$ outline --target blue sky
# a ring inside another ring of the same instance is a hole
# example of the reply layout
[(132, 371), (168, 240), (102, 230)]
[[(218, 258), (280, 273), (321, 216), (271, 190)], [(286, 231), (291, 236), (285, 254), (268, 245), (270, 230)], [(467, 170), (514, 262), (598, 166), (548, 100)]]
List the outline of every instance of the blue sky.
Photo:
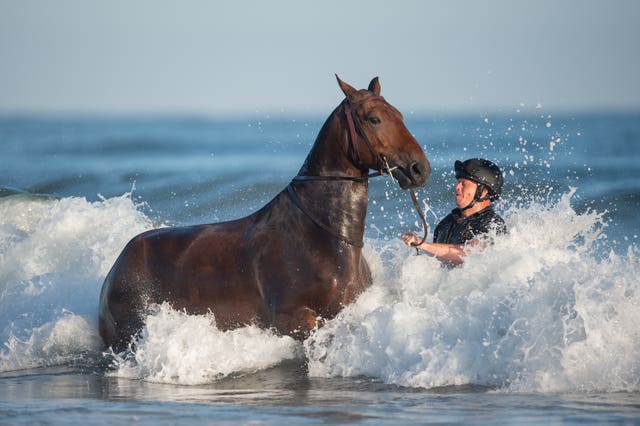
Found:
[(640, 2), (633, 0), (605, 0), (367, 1), (326, 0), (322, 1), (174, 1), (0, 0), (0, 113), (48, 112), (59, 113), (170, 113), (206, 115), (327, 113), (342, 99), (333, 73), (355, 86), (365, 88), (371, 78), (379, 75), (385, 97), (404, 112), (506, 111), (542, 105), (546, 111), (621, 109), (640, 109)]

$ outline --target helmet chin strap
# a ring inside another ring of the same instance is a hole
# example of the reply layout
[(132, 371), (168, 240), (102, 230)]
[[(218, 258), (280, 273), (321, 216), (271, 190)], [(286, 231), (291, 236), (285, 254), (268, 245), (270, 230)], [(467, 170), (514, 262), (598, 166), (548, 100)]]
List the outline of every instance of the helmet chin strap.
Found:
[(471, 208), (478, 202), (480, 202), (490, 200), (490, 196), (488, 195), (485, 197), (481, 197), (482, 192), (485, 188), (486, 187), (482, 184), (477, 184), (477, 187), (474, 196), (473, 200), (465, 207), (459, 209), (460, 212), (463, 212)]

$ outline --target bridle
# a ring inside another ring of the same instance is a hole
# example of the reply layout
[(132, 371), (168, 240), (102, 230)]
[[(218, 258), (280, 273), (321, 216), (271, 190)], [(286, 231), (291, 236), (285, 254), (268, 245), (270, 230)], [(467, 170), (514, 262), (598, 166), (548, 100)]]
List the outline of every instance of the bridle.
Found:
[[(391, 174), (393, 169), (389, 167), (386, 158), (377, 152), (370, 141), (368, 137), (361, 127), (351, 103), (346, 97), (342, 103), (349, 131), (349, 136), (347, 140), (348, 145), (347, 150), (353, 164), (358, 168), (368, 170), (370, 167), (362, 165), (360, 154), (358, 147), (359, 135), (365, 143), (376, 163), (376, 172), (367, 176), (367, 178), (376, 177), (385, 174)], [(373, 98), (384, 100), (382, 96), (373, 95), (362, 100), (358, 103), (363, 103)], [(356, 129), (356, 122), (358, 126)]]
[[(392, 172), (396, 167), (390, 167), (384, 155), (378, 153), (361, 127), (352, 104), (346, 97), (342, 104), (349, 131), (347, 139), (347, 151), (352, 163), (361, 170), (367, 170), (371, 167), (362, 164), (358, 143), (360, 139), (364, 141), (376, 163), (375, 172), (359, 177), (352, 176), (330, 175), (313, 176), (299, 175), (295, 177), (287, 188), (287, 193), (295, 205), (315, 224), (333, 236), (351, 245), (362, 248), (364, 242), (350, 239), (315, 219), (309, 210), (302, 203), (293, 189), (292, 185), (297, 183), (313, 181), (341, 181), (366, 182), (371, 178), (388, 174), (392, 176)], [(421, 219), (425, 234), (419, 243), (411, 243), (416, 248), (427, 240), (428, 228), (424, 214), (420, 207), (413, 189), (409, 189), (413, 203)], [(362, 103), (374, 98), (385, 100), (381, 95), (371, 95), (359, 101), (358, 104)]]

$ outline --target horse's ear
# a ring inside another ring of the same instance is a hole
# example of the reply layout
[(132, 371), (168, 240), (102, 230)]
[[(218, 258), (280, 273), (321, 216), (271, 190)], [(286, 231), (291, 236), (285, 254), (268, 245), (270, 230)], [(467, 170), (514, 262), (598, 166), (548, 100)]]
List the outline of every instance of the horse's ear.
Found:
[(368, 87), (368, 90), (372, 92), (377, 96), (379, 96), (381, 91), (381, 88), (378, 77), (374, 77), (371, 81)]
[(351, 101), (352, 101), (355, 96), (357, 92), (357, 90), (348, 84), (344, 82), (339, 78), (337, 74), (336, 73), (336, 78), (341, 88), (341, 89), (347, 98)]

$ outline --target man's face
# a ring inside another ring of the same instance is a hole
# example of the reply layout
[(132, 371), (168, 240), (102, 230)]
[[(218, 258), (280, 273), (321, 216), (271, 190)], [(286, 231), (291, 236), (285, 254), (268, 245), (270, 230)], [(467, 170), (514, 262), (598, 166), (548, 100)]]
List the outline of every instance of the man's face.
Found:
[(471, 203), (474, 197), (476, 191), (477, 185), (475, 182), (465, 178), (460, 178), (457, 183), (455, 187), (455, 191), (456, 205), (460, 208), (465, 207)]

